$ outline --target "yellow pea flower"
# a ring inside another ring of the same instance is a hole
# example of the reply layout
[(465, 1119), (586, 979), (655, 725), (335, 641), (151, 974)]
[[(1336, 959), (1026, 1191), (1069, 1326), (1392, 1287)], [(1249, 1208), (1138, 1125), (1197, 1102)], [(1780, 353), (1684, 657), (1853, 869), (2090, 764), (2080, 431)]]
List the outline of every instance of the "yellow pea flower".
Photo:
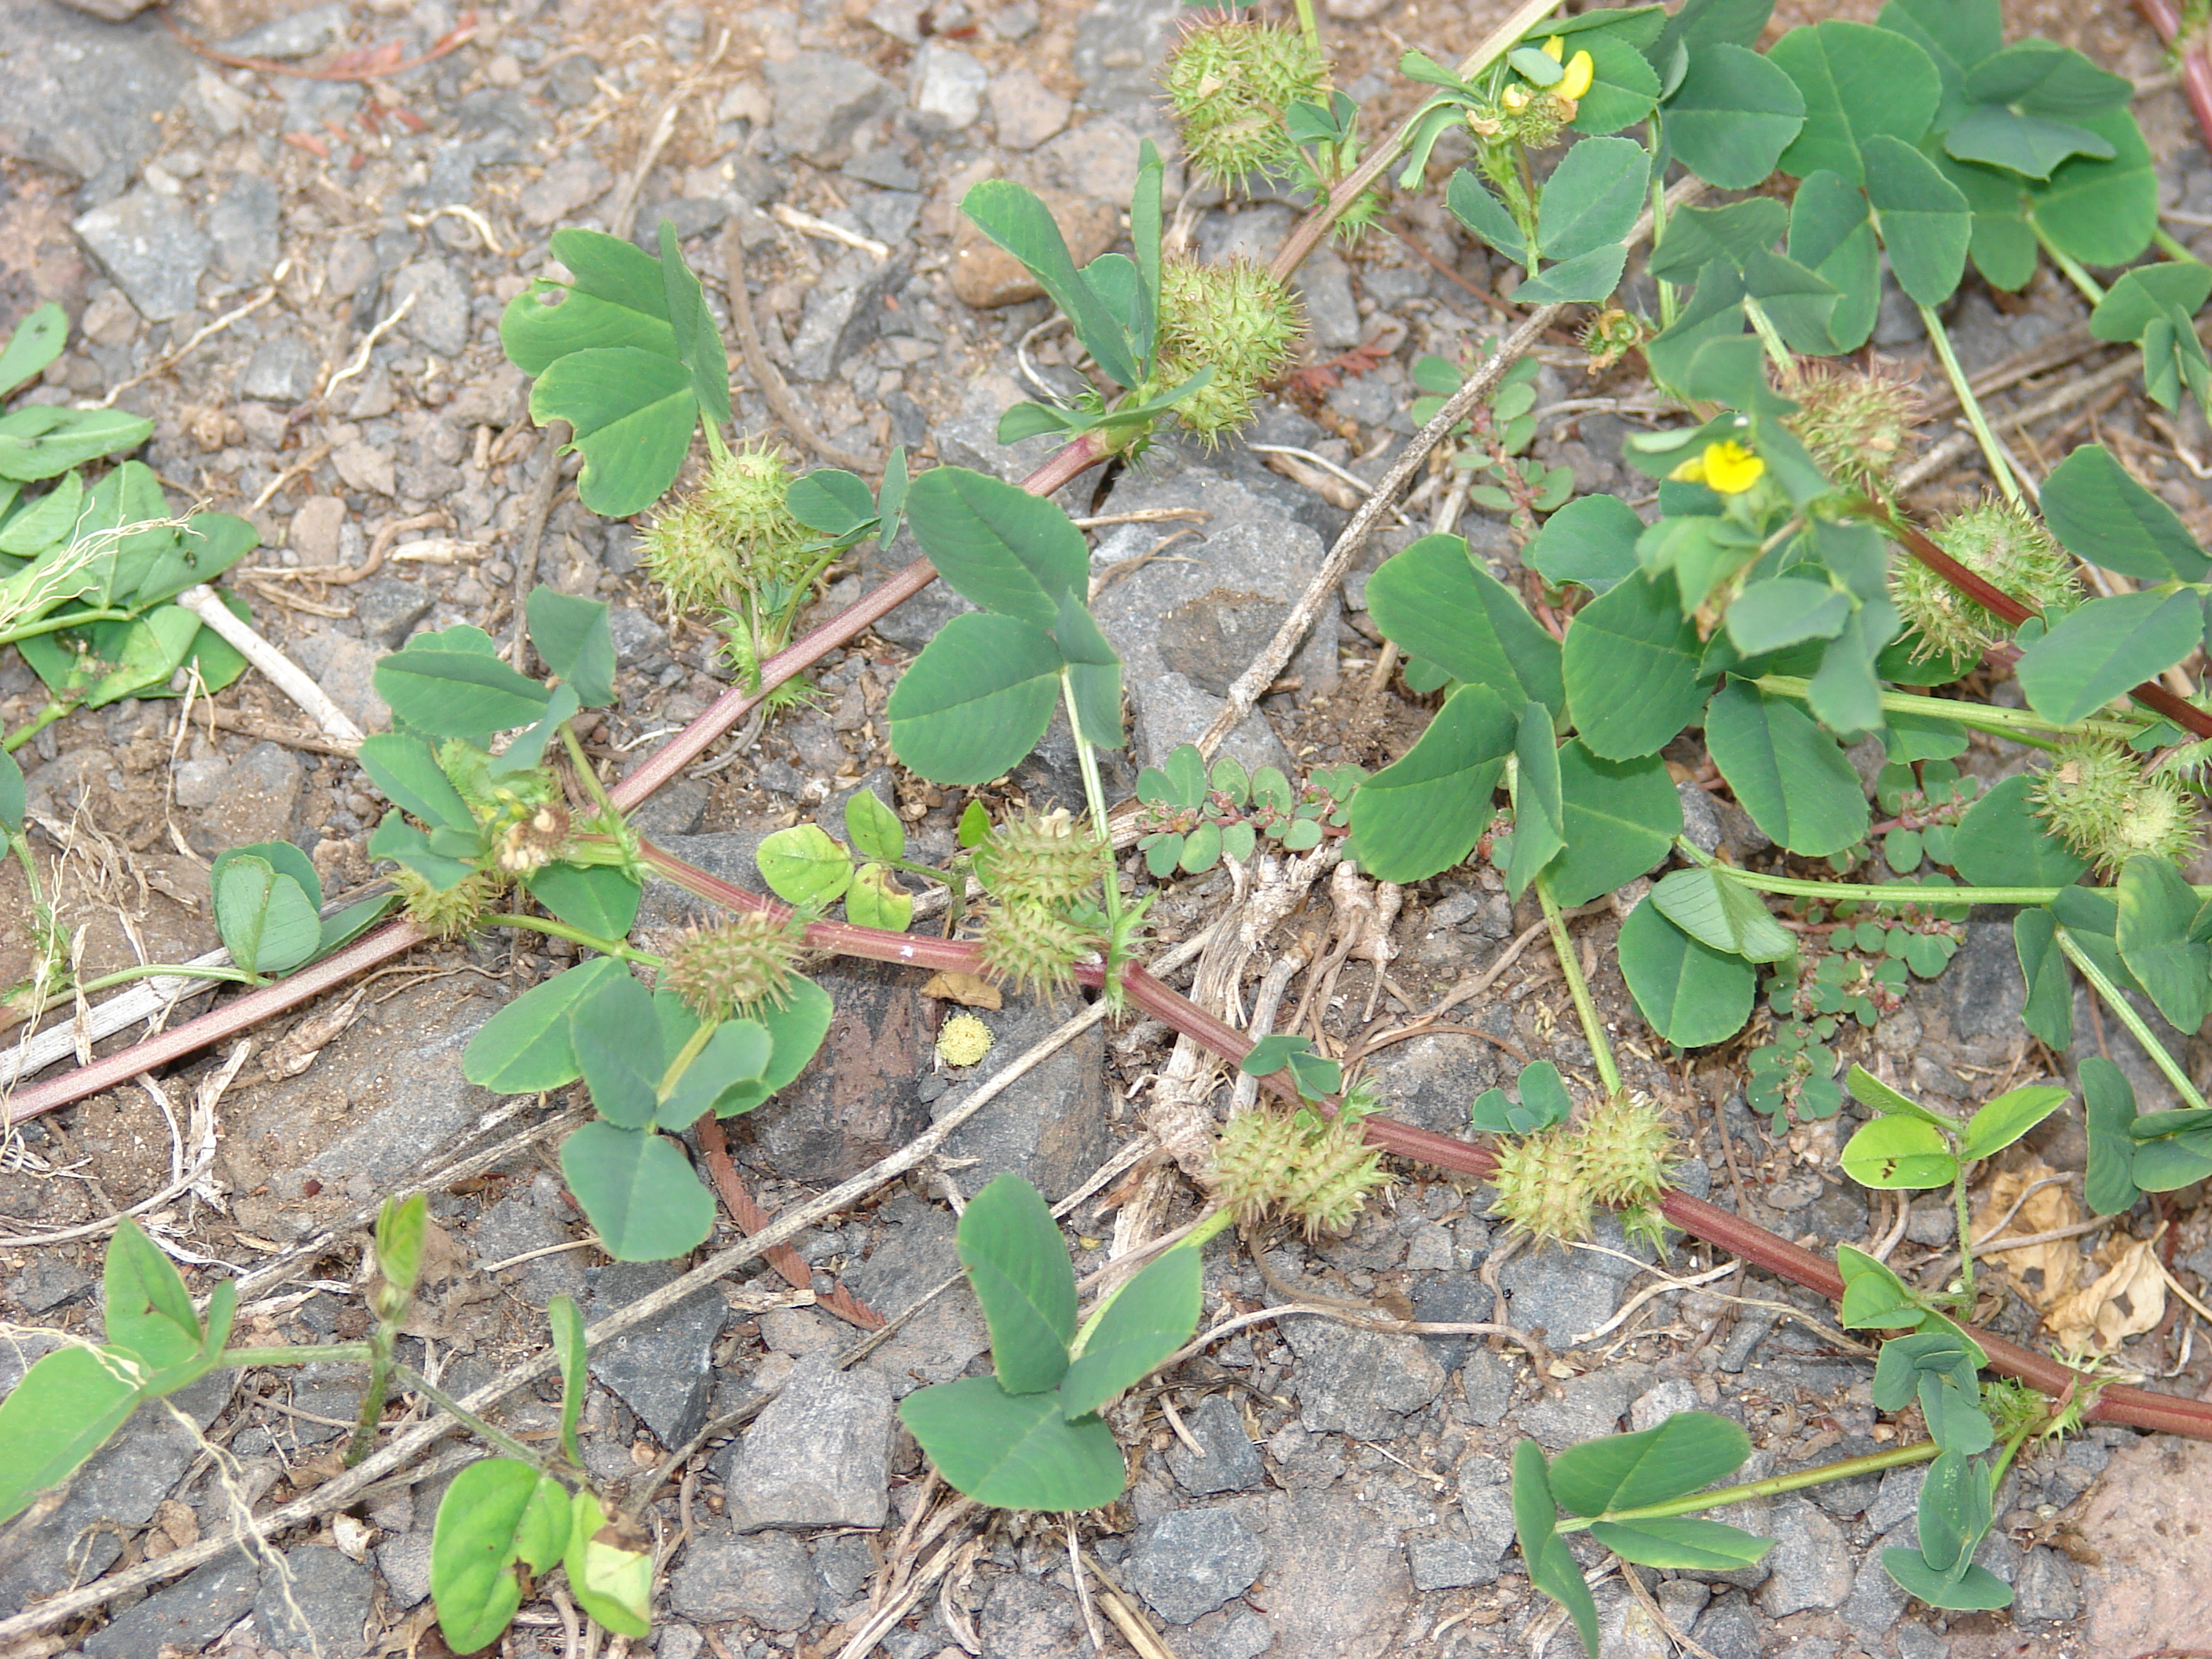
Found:
[(1501, 101), (1508, 110), (1516, 112), (1525, 106), (1528, 100), (1528, 93), (1520, 86), (1508, 85), (1501, 94)]
[(1546, 40), (1541, 50), (1556, 62), (1563, 62), (1564, 36), (1555, 34)]
[(1705, 483), (1717, 493), (1729, 495), (1738, 495), (1752, 489), (1763, 476), (1766, 469), (1764, 460), (1733, 439), (1706, 445), (1701, 454), (1678, 465), (1668, 476), (1674, 480)]
[(1554, 95), (1571, 101), (1578, 100), (1589, 94), (1594, 82), (1595, 66), (1591, 53), (1584, 50), (1577, 52), (1567, 64), (1562, 80), (1553, 89)]

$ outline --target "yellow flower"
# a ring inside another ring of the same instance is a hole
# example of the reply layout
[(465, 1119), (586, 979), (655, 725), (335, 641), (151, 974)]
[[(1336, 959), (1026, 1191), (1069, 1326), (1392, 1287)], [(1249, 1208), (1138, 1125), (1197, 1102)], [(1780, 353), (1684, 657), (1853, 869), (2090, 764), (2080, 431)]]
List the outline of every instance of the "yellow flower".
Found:
[(1508, 86), (1504, 90), (1501, 100), (1508, 110), (1516, 112), (1524, 106), (1528, 100), (1528, 93), (1519, 86)]
[(1555, 34), (1547, 40), (1542, 48), (1543, 52), (1556, 62), (1563, 62), (1564, 36)]
[(1766, 471), (1764, 460), (1732, 439), (1707, 445), (1699, 456), (1681, 464), (1668, 475), (1674, 480), (1702, 483), (1721, 495), (1739, 495), (1753, 488)]
[(1578, 100), (1587, 95), (1594, 82), (1595, 66), (1591, 53), (1584, 50), (1577, 52), (1567, 64), (1562, 81), (1552, 89), (1555, 96), (1571, 101)]

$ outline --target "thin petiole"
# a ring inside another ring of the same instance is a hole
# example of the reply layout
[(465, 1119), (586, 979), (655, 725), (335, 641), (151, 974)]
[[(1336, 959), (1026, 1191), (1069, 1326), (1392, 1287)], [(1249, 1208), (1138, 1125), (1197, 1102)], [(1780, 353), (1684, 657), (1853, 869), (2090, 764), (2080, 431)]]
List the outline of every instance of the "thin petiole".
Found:
[(1560, 967), (1592, 1051), (1602, 1085), (1609, 1096), (1620, 1094), (1622, 1081), (1611, 1045), (1573, 948), (1563, 915), (1545, 879), (1539, 875), (1534, 884)]
[(1974, 434), (1985, 460), (2007, 501), (2017, 508), (2022, 505), (2022, 496), (2009, 462), (1989, 424), (1981, 404), (1957, 358), (1944, 326), (1932, 307), (1922, 303), (1917, 309), (1946, 374)]
[(2191, 1109), (2204, 1109), (2208, 1104), (2185, 1070), (2166, 1050), (2136, 1010), (2087, 954), (2069, 937), (2068, 928), (2058, 927), (2053, 934), (2063, 952), (2122, 1023)]
[[(2021, 735), (2032, 731), (2059, 736), (2096, 735), (2129, 741), (2145, 729), (2140, 723), (2106, 720), (2063, 723), (2046, 720), (2027, 708), (2014, 708), (1885, 690), (1880, 700), (1885, 712), (1952, 720), (2020, 741), (2033, 741)], [(1761, 690), (1804, 702), (1809, 697), (1811, 682), (1804, 678), (1770, 674), (1759, 677), (1752, 682)]]
[(1941, 1449), (1933, 1442), (1923, 1442), (1722, 1489), (1692, 1493), (1665, 1502), (1599, 1516), (1579, 1516), (1559, 1520), (1554, 1530), (1564, 1533), (1585, 1529), (1596, 1521), (1624, 1522), (1668, 1517), (1759, 1499), (1830, 1482), (1853, 1478), (1935, 1458)]
[(526, 928), (581, 945), (600, 954), (654, 968), (662, 965), (662, 957), (653, 953), (639, 951), (619, 941), (605, 939), (554, 919), (508, 913), (487, 913), (482, 919), (486, 925)]

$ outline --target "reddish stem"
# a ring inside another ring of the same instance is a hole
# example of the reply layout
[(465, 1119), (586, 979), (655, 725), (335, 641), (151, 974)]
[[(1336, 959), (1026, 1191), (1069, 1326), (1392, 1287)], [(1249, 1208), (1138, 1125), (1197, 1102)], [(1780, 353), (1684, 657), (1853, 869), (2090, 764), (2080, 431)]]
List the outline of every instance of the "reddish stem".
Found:
[(2178, 12), (2165, 0), (2136, 0), (2136, 8), (2166, 44), (2176, 51), (2184, 91), (2208, 148), (2212, 148), (2212, 66), (2199, 40), (2179, 41), (2180, 21)]
[[(1833, 1263), (1756, 1224), (1684, 1193), (1670, 1190), (1659, 1206), (1672, 1225), (1832, 1300), (1840, 1299), (1844, 1285)], [(981, 970), (980, 951), (968, 942), (920, 938), (836, 922), (816, 922), (805, 930), (809, 945), (844, 954), (938, 969)], [(1243, 1034), (1183, 997), (1134, 963), (1122, 969), (1122, 988), (1132, 1003), (1227, 1060), (1239, 1061), (1253, 1046)], [(2086, 1419), (2212, 1440), (2212, 1403), (2112, 1385), (2100, 1392)], [(1361, 1120), (1367, 1140), (1395, 1156), (1484, 1179), (1491, 1179), (1498, 1165), (1490, 1148), (1406, 1124), (1381, 1114)], [(1989, 1355), (1990, 1368), (2054, 1395), (2093, 1386), (2093, 1379), (1999, 1336), (1976, 1329), (1971, 1332)], [(788, 907), (744, 890), (646, 842), (641, 850), (647, 863), (689, 891), (730, 908), (789, 915)], [(1286, 1070), (1261, 1080), (1272, 1091), (1293, 1103), (1299, 1097)], [(1103, 982), (1103, 969), (1094, 965), (1078, 969), (1077, 978), (1093, 988)]]

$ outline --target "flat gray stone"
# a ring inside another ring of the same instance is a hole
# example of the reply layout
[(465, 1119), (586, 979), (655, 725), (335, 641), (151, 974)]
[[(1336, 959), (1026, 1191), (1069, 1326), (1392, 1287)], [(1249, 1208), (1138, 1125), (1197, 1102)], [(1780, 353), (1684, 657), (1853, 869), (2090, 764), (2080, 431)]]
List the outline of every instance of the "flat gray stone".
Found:
[(2037, 1547), (2027, 1551), (2015, 1576), (2013, 1615), (2016, 1622), (2069, 1624), (2081, 1617), (2083, 1598), (2066, 1561), (2049, 1547)]
[(1253, 1490), (1263, 1483), (1264, 1471), (1258, 1455), (1233, 1404), (1226, 1395), (1209, 1395), (1184, 1420), (1192, 1437), (1205, 1449), (1206, 1456), (1194, 1455), (1179, 1439), (1167, 1451), (1168, 1464), (1178, 1484), (1186, 1491), (1199, 1495)]
[(349, 10), (342, 0), (326, 0), (325, 3), (264, 22), (222, 43), (223, 50), (239, 55), (283, 60), (303, 58), (344, 40), (349, 24)]
[(119, 24), (57, 5), (22, 3), (0, 6), (0, 72), (4, 72), (7, 94), (0, 101), (0, 152), (95, 184), (101, 200), (116, 194), (161, 139), (154, 116), (168, 109), (193, 76), (193, 60), (156, 18), (143, 15)]
[(236, 1553), (208, 1562), (175, 1583), (157, 1590), (81, 1643), (87, 1659), (143, 1659), (167, 1645), (191, 1652), (211, 1642), (253, 1609), (259, 1583), (259, 1563)]
[(1479, 1585), (1494, 1582), (1498, 1573), (1495, 1561), (1486, 1565), (1478, 1553), (1468, 1541), (1449, 1537), (1409, 1540), (1407, 1547), (1414, 1589), (1424, 1591)]
[[(731, 1314), (718, 1291), (710, 1286), (696, 1291), (653, 1319), (625, 1331), (592, 1352), (591, 1374), (624, 1401), (665, 1449), (687, 1444), (706, 1422), (712, 1393), (713, 1351)], [(639, 1300), (681, 1275), (678, 1263), (664, 1262), (614, 1262), (601, 1271), (592, 1300), (594, 1318)]]
[(1855, 1588), (1852, 1553), (1842, 1529), (1818, 1506), (1802, 1498), (1787, 1496), (1775, 1503), (1764, 1532), (1776, 1540), (1775, 1547), (1764, 1559), (1771, 1572), (1759, 1595), (1759, 1607), (1771, 1617), (1778, 1618), (1809, 1608), (1835, 1608)]
[(405, 264), (392, 276), (389, 300), (395, 308), (412, 294), (416, 301), (401, 326), (410, 337), (428, 349), (448, 357), (459, 355), (468, 343), (471, 319), (470, 289), (466, 281), (453, 264), (428, 258)]
[(993, 1585), (984, 1602), (978, 1624), (983, 1652), (997, 1659), (1061, 1659), (1084, 1651), (1088, 1643), (1081, 1608), (1075, 1597), (1054, 1584), (1024, 1574), (1000, 1577)]
[(780, 148), (823, 166), (834, 166), (848, 154), (853, 134), (863, 122), (888, 110), (896, 100), (892, 85), (863, 63), (818, 51), (803, 51), (776, 66), (770, 84), (774, 109), (772, 133)]
[(240, 398), (296, 404), (307, 398), (313, 391), (319, 364), (317, 350), (304, 337), (288, 332), (264, 341), (258, 346), (237, 383)]
[(281, 1572), (276, 1566), (264, 1566), (253, 1609), (256, 1630), (265, 1644), (283, 1648), (311, 1648), (326, 1656), (356, 1653), (362, 1650), (374, 1587), (374, 1576), (367, 1565), (355, 1562), (334, 1548), (306, 1546), (283, 1553)]
[(1364, 1441), (1389, 1437), (1399, 1431), (1406, 1414), (1421, 1410), (1442, 1391), (1445, 1373), (1419, 1338), (1364, 1331), (1318, 1318), (1285, 1321), (1285, 1334), (1299, 1361), (1287, 1384), (1298, 1398), (1301, 1424), (1310, 1432), (1340, 1431)]
[(213, 245), (181, 201), (143, 185), (119, 198), (80, 216), (73, 225), (79, 237), (142, 315), (155, 321), (173, 319), (191, 310), (197, 303), (198, 280), (210, 264)]
[(924, 45), (911, 70), (914, 106), (928, 129), (949, 132), (964, 131), (977, 120), (990, 77), (983, 65), (966, 52), (933, 39)]
[(891, 1391), (882, 1376), (869, 1368), (839, 1370), (833, 1354), (826, 1351), (799, 1359), (781, 1391), (746, 1430), (739, 1443), (718, 1459), (733, 1525), (741, 1533), (771, 1528), (882, 1527), (887, 1518), (892, 1417)]
[(693, 1542), (669, 1579), (669, 1608), (676, 1617), (714, 1621), (744, 1617), (771, 1630), (796, 1631), (812, 1620), (816, 1610), (817, 1577), (805, 1545), (787, 1534), (772, 1533), (752, 1537), (716, 1536)]
[(375, 1552), (378, 1569), (392, 1597), (399, 1607), (410, 1607), (420, 1604), (431, 1593), (430, 1559), (434, 1534), (425, 1528), (398, 1535), (379, 1547)]
[(364, 641), (332, 631), (320, 631), (295, 642), (293, 655), (336, 703), (366, 732), (374, 733), (391, 729), (392, 710), (374, 688), (374, 670), (383, 651)]
[(367, 639), (386, 650), (398, 650), (416, 626), (436, 604), (436, 594), (419, 584), (396, 578), (375, 577), (354, 589), (354, 614)]
[(841, 257), (808, 291), (798, 331), (791, 343), (791, 371), (799, 380), (817, 383), (829, 379), (845, 360), (875, 339), (882, 316), (882, 297), (904, 280), (905, 270), (895, 262), (877, 260), (865, 252), (852, 249)]
[(1397, 1652), (1413, 1585), (1406, 1551), (1398, 1538), (1404, 1522), (1357, 1500), (1340, 1486), (1277, 1493), (1267, 1502), (1266, 1533), (1269, 1586), (1291, 1589), (1291, 1594), (1261, 1596), (1275, 1642), (1267, 1659), (1341, 1659)]
[(1757, 1613), (1741, 1596), (1729, 1595), (1717, 1598), (1700, 1616), (1692, 1634), (1719, 1659), (1762, 1659), (1765, 1647), (1762, 1623)]
[(274, 183), (257, 173), (234, 173), (209, 209), (206, 225), (217, 258), (227, 274), (239, 281), (262, 280), (272, 272), (281, 255), (280, 234), (281, 198)]
[(1569, 1444), (1610, 1434), (1649, 1382), (1649, 1369), (1640, 1365), (1622, 1364), (1605, 1367), (1565, 1381), (1559, 1399), (1546, 1396), (1526, 1406), (1520, 1413), (1522, 1428), (1543, 1446), (1555, 1451)]
[(1156, 1612), (1173, 1624), (1185, 1625), (1241, 1594), (1257, 1579), (1268, 1557), (1261, 1540), (1232, 1514), (1223, 1509), (1189, 1509), (1175, 1511), (1141, 1531), (1124, 1569), (1129, 1584)]
[[(1108, 1156), (1111, 1143), (1107, 1131), (1106, 1039), (1103, 1026), (1093, 1025), (993, 1099), (948, 1137), (943, 1151), (951, 1157), (980, 1160), (960, 1174), (971, 1193), (1000, 1172), (1018, 1174), (1054, 1202), (1070, 1191)], [(1043, 1038), (1073, 1011), (1069, 999), (1019, 999), (1008, 1012), (988, 1018), (998, 1039), (990, 1053), (959, 1084), (928, 1104), (933, 1121), (948, 1115), (967, 1095)]]

